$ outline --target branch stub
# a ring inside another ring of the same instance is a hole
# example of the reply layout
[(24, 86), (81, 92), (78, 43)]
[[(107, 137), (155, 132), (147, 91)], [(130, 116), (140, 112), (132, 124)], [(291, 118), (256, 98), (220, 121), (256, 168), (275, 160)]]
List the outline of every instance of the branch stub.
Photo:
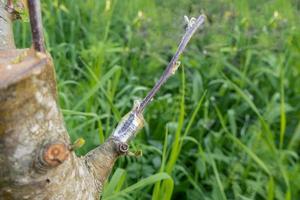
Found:
[(57, 166), (66, 160), (69, 156), (69, 149), (65, 144), (61, 143), (56, 143), (58, 144), (53, 144), (47, 145), (43, 152), (43, 159), (46, 163), (47, 165), (51, 167), (55, 167)]

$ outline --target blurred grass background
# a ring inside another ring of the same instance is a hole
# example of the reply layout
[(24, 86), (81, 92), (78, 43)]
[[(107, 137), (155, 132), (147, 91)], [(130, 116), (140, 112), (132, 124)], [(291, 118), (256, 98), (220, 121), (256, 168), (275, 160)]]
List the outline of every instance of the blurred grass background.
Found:
[[(130, 110), (134, 100), (143, 98), (159, 77), (173, 54), (184, 31), (183, 15), (196, 16), (202, 13), (207, 14), (208, 20), (205, 26), (190, 43), (181, 60), (181, 67), (177, 74), (168, 81), (145, 112), (146, 125), (131, 145), (132, 151), (143, 150), (143, 156), (139, 158), (126, 157), (119, 160), (111, 177), (104, 189), (103, 199), (218, 199), (239, 199), (244, 200), (259, 199), (300, 199), (300, 169), (299, 158), (300, 136), (300, 11), (300, 0), (166, 0), (162, 1), (156, 0), (62, 0), (42, 0), (44, 26), (48, 49), (54, 58), (58, 79), (59, 96), (66, 124), (73, 141), (82, 136), (87, 142), (77, 153), (82, 155), (103, 142), (110, 134), (122, 116)], [(30, 43), (29, 23), (19, 22), (15, 29), (18, 47), (28, 47)]]

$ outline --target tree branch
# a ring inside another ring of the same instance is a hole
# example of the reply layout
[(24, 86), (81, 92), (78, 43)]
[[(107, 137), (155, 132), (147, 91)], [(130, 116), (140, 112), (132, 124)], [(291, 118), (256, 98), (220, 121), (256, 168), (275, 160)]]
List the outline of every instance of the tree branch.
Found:
[(177, 49), (177, 50), (169, 63), (163, 74), (155, 85), (142, 101), (140, 105), (136, 108), (136, 113), (141, 113), (143, 112), (145, 108), (149, 103), (157, 92), (158, 92), (161, 87), (171, 75), (175, 73), (180, 64), (178, 60), (181, 54), (182, 54), (191, 38), (198, 28), (203, 24), (205, 20), (205, 16), (204, 15), (200, 15), (197, 19), (193, 18), (192, 17), (189, 21), (185, 15), (185, 19), (187, 19), (187, 30), (183, 36), (181, 41)]
[(191, 38), (196, 31), (200, 26), (204, 24), (205, 19), (205, 15), (200, 15), (197, 19), (193, 18), (189, 19), (185, 16), (186, 21), (187, 19), (187, 28), (185, 33), (182, 38), (177, 50), (168, 65), (164, 72), (160, 78), (154, 86), (142, 101), (141, 103), (136, 103), (130, 113), (124, 116), (114, 132), (111, 137), (118, 141), (122, 143), (128, 143), (128, 141), (136, 135), (136, 134), (143, 126), (144, 119), (143, 118), (143, 112), (145, 108), (153, 98), (154, 96), (171, 75), (175, 73), (180, 64), (178, 60), (180, 56), (183, 52)]
[(85, 157), (90, 168), (95, 177), (103, 183), (109, 175), (110, 172), (113, 167), (116, 160), (120, 155), (125, 155), (129, 154), (128, 149), (128, 143), (144, 125), (143, 111), (160, 88), (172, 74), (174, 74), (179, 66), (178, 61), (179, 58), (186, 46), (189, 41), (198, 28), (204, 23), (205, 17), (203, 14), (196, 19), (192, 18), (188, 22), (186, 31), (179, 45), (177, 50), (174, 55), (163, 74), (159, 80), (152, 89), (147, 95), (142, 102), (135, 102), (133, 109), (127, 114), (123, 117), (114, 131), (110, 137), (106, 140), (104, 144), (98, 147), (92, 151), (88, 153)]
[(38, 0), (28, 0), (28, 4), (30, 20), (32, 36), (32, 40), (33, 46), (35, 50), (41, 52), (45, 52), (45, 48), (43, 31), (42, 18), (41, 14), (40, 1)]

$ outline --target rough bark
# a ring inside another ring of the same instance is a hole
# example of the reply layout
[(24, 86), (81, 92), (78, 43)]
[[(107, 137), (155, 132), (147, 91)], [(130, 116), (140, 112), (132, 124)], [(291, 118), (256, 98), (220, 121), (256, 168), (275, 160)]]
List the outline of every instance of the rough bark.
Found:
[(122, 153), (119, 149), (121, 143), (114, 138), (110, 138), (102, 145), (83, 157), (77, 157), (71, 149), (70, 139), (64, 124), (57, 100), (56, 84), (54, 67), (50, 55), (36, 51), (32, 49), (14, 49), (14, 46), (10, 13), (6, 11), (4, 4), (1, 1), (0, 6), (1, 21), (0, 22), (1, 31), (0, 40), (1, 45), (0, 52), (0, 167), (0, 199), (76, 199), (80, 200), (85, 199), (97, 199), (102, 190), (102, 186), (109, 174), (117, 157)]
[(12, 24), (12, 18), (13, 16), (5, 9), (5, 5), (3, 1), (4, 0), (0, 0), (0, 50), (4, 49), (8, 49), (15, 48), (13, 36), (11, 22)]

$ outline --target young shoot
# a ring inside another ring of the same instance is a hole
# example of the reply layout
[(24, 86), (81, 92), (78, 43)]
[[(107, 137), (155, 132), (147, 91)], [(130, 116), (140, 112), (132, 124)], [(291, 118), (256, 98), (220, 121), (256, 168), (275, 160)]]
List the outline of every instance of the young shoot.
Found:
[(113, 131), (112, 137), (118, 140), (123, 143), (127, 143), (132, 138), (136, 135), (136, 133), (144, 126), (143, 112), (145, 108), (152, 100), (155, 95), (159, 90), (163, 84), (167, 81), (170, 76), (174, 74), (180, 65), (179, 57), (182, 54), (191, 38), (199, 27), (203, 25), (205, 20), (205, 15), (200, 15), (197, 19), (193, 17), (189, 19), (186, 15), (184, 18), (187, 24), (186, 32), (185, 32), (174, 55), (160, 78), (142, 101), (134, 106), (132, 110), (122, 118), (114, 132)]

